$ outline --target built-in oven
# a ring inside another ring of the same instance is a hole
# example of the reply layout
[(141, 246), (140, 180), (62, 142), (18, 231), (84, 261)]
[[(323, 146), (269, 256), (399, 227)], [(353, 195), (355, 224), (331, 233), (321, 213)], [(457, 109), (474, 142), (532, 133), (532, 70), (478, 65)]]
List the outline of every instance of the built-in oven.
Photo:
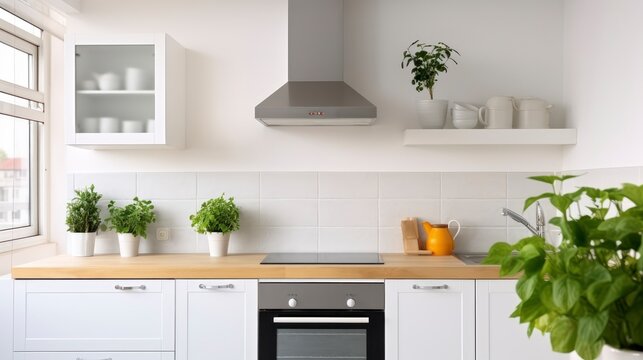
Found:
[(297, 283), (269, 282), (259, 284), (259, 360), (302, 360), (316, 359), (337, 360), (353, 359), (384, 360), (384, 286), (383, 282), (371, 283)]

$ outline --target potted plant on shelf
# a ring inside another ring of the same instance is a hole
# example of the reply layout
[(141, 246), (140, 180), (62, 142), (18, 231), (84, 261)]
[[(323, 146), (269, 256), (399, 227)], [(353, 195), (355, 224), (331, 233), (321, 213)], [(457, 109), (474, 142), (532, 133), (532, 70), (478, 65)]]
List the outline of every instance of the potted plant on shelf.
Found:
[(93, 256), (94, 252), (96, 234), (101, 224), (100, 210), (98, 206), (99, 201), (103, 196), (95, 192), (95, 187), (93, 184), (82, 190), (75, 190), (76, 195), (67, 205), (66, 219), (68, 248), (69, 253), (73, 256)]
[(153, 210), (154, 206), (150, 200), (141, 200), (136, 196), (131, 203), (123, 207), (116, 206), (114, 201), (110, 201), (108, 205), (109, 217), (106, 221), (110, 230), (116, 230), (119, 243), (119, 248), (121, 257), (133, 257), (138, 256), (139, 251), (140, 237), (147, 238), (147, 226), (157, 220)]
[(458, 63), (451, 57), (456, 54), (460, 56), (459, 52), (442, 42), (433, 45), (421, 43), (417, 40), (410, 44), (408, 48), (403, 53), (403, 58), (401, 66), (403, 68), (412, 66), (411, 72), (413, 76), (411, 82), (419, 93), (428, 89), (429, 99), (419, 100), (417, 104), (418, 118), (422, 126), (426, 128), (443, 128), (446, 121), (446, 117), (448, 105), (448, 100), (434, 100), (434, 87), (439, 74), (443, 72), (447, 73), (449, 62)]
[(223, 193), (220, 197), (209, 200), (203, 203), (199, 211), (195, 214), (189, 217), (193, 227), (198, 233), (207, 235), (210, 256), (215, 257), (227, 256), (230, 233), (239, 229), (239, 210), (234, 202), (234, 198), (231, 197), (226, 200)]
[(550, 223), (560, 228), (562, 240), (559, 246), (553, 246), (540, 236), (527, 237), (512, 245), (502, 242), (493, 245), (484, 263), (500, 265), (500, 276), (520, 275), (515, 289), (521, 301), (511, 316), (519, 319), (521, 323), (528, 323), (528, 335), (536, 329), (549, 334), (553, 351), (568, 353), (573, 351), (583, 359), (639, 359), (643, 357), (643, 246), (643, 185), (624, 184), (621, 188), (601, 189), (582, 187), (571, 193), (562, 193), (558, 185), (574, 176), (535, 176), (530, 179), (551, 184), (553, 190), (526, 200), (525, 209), (539, 199), (548, 199), (559, 212), (559, 216), (551, 219)]

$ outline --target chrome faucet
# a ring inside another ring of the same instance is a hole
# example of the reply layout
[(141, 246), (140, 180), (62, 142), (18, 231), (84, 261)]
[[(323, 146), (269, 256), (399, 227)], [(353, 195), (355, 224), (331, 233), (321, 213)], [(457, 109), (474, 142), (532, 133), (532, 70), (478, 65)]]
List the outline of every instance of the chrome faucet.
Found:
[(529, 221), (519, 214), (507, 208), (502, 208), (501, 215), (509, 217), (515, 221), (522, 224), (535, 235), (545, 238), (545, 226), (546, 222), (544, 213), (542, 207), (538, 201), (536, 203), (536, 225), (535, 227), (529, 223)]

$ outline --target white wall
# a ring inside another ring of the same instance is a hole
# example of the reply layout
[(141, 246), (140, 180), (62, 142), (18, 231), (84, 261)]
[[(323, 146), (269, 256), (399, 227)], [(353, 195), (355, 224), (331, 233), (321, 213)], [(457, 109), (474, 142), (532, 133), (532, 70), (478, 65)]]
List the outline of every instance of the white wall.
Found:
[(477, 148), (466, 147), (406, 148), (402, 146), (403, 129), (416, 126), (414, 103), (418, 96), (411, 85), (409, 71), (400, 69), (401, 53), (412, 40), (421, 39), (430, 42), (445, 41), (462, 52), (461, 63), (440, 79), (437, 97), (481, 103), (490, 96), (502, 94), (542, 96), (554, 103), (559, 110), (555, 115), (557, 125), (562, 124), (562, 3), (556, 0), (488, 0), (426, 1), (346, 0), (346, 80), (378, 106), (380, 116), (375, 126), (355, 128), (265, 128), (253, 119), (254, 107), (287, 80), (287, 0), (198, 0), (176, 1), (172, 0), (100, 1), (89, 0), (83, 3), (83, 12), (68, 20), (68, 32), (92, 33), (161, 31), (169, 33), (188, 49), (187, 62), (188, 99), (187, 122), (188, 149), (184, 151), (124, 151), (98, 152), (72, 148), (67, 151), (67, 171), (84, 171), (325, 170), (342, 170), (507, 171), (535, 171), (561, 168), (561, 149), (548, 147), (499, 147)]
[(643, 11), (643, 2), (639, 0), (566, 0), (565, 5), (565, 71), (564, 90), (565, 102), (569, 108), (568, 119), (571, 126), (578, 128), (578, 145), (566, 149), (563, 168), (570, 170), (575, 169), (642, 165), (643, 161), (643, 119), (640, 107), (643, 96), (643, 44), (641, 37), (643, 30), (641, 18)]

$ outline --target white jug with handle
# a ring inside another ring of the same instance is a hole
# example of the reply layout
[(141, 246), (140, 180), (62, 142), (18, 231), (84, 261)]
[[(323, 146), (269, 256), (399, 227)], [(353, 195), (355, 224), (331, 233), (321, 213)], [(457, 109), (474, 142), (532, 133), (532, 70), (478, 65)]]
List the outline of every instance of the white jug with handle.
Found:
[(120, 90), (121, 88), (121, 81), (120, 76), (114, 73), (108, 72), (109, 73), (100, 74), (94, 73), (92, 74), (96, 81), (98, 85), (99, 90), (107, 91)]
[(549, 110), (554, 106), (549, 104), (544, 100), (537, 98), (525, 98), (523, 99), (516, 99), (515, 104), (515, 109), (518, 113), (517, 127), (523, 129), (535, 129), (550, 128), (550, 114)]
[(478, 112), (478, 119), (486, 128), (495, 129), (507, 129), (512, 128), (514, 104), (514, 98), (507, 96), (495, 96), (488, 100), (485, 106), (481, 107)]

